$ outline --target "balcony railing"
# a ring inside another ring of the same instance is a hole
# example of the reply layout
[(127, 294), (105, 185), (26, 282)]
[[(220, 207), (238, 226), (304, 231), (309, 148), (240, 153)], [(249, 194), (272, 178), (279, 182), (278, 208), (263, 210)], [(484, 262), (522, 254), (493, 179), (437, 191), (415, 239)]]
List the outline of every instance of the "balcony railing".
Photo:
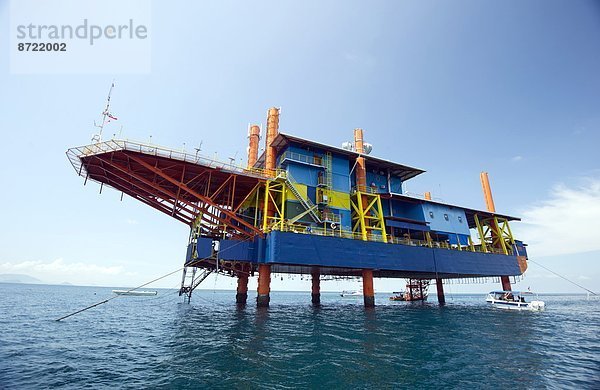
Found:
[(287, 151), (281, 155), (279, 161), (279, 165), (283, 164), (284, 160), (290, 160), (318, 166), (324, 167), (323, 159), (318, 156), (309, 156), (302, 154), (294, 152)]

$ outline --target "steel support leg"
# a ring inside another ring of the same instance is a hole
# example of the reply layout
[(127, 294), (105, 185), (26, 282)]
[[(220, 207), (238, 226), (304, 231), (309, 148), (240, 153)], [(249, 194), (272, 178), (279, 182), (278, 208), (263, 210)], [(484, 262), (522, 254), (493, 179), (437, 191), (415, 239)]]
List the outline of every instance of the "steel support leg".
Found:
[(375, 305), (374, 289), (373, 284), (373, 270), (363, 269), (362, 273), (363, 283), (364, 307), (374, 307)]
[(438, 303), (441, 305), (445, 305), (445, 297), (444, 292), (442, 279), (440, 278), (436, 278), (436, 285), (437, 291)]
[(270, 265), (264, 264), (260, 264), (258, 268), (259, 275), (258, 280), (258, 284), (257, 307), (269, 307), (270, 297), (269, 295), (270, 291), (270, 278), (271, 270)]
[(314, 270), (311, 274), (312, 278), (312, 304), (316, 306), (320, 306), (320, 274), (318, 270)]
[(236, 302), (239, 305), (245, 305), (247, 301), (248, 283), (248, 274), (246, 273), (239, 273), (238, 276)]

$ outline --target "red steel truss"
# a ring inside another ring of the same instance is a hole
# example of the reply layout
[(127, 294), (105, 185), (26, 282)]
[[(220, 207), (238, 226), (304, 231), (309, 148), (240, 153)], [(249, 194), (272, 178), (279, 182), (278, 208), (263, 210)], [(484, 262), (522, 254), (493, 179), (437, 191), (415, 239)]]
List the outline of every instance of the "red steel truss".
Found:
[(67, 155), (78, 174), (86, 178), (112, 187), (188, 225), (193, 225), (197, 219), (201, 219), (201, 225), (205, 233), (216, 235), (226, 234), (242, 238), (251, 238), (257, 235), (263, 236), (262, 231), (236, 213), (247, 198), (265, 181), (266, 177), (260, 173), (177, 151), (150, 145), (128, 141), (112, 140), (91, 145), (69, 149)]

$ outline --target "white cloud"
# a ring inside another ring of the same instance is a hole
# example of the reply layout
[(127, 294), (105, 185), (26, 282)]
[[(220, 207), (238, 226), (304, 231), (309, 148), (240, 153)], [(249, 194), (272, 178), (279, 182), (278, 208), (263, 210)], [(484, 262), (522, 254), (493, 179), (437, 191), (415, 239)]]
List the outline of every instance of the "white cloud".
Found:
[(99, 278), (106, 277), (112, 278), (123, 273), (123, 266), (101, 266), (94, 264), (87, 264), (82, 262), (68, 263), (61, 258), (57, 259), (49, 262), (38, 260), (34, 261), (10, 262), (0, 263), (0, 273), (13, 273), (30, 275), (40, 279), (45, 282), (56, 283), (67, 281), (74, 283), (95, 283)]
[(134, 219), (127, 219), (126, 222), (127, 224), (132, 225), (137, 225), (138, 223), (138, 221)]
[(518, 162), (524, 159), (523, 158), (523, 157), (519, 155), (512, 157), (511, 160), (513, 162)]
[(600, 179), (594, 178), (583, 179), (583, 184), (574, 188), (561, 184), (554, 187), (549, 194), (549, 198), (533, 205), (521, 212), (523, 222), (518, 225), (519, 237), (529, 244), (528, 251), (530, 255), (544, 256), (579, 253), (600, 250), (600, 241), (597, 236), (600, 229)]

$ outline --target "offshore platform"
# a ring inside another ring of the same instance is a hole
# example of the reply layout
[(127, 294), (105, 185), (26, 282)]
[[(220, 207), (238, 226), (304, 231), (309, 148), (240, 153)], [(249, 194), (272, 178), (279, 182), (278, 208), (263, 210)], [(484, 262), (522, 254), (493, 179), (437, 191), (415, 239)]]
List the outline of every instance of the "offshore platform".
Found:
[(432, 200), (430, 192), (421, 197), (403, 194), (402, 184), (425, 171), (371, 156), (371, 145), (364, 142), (362, 129), (354, 129), (354, 142), (346, 142), (338, 148), (279, 132), (280, 109), (268, 109), (264, 152), (259, 156), (261, 129), (258, 125), (248, 126), (248, 164), (243, 167), (151, 144), (115, 139), (103, 141), (98, 137), (92, 144), (69, 149), (67, 155), (78, 175), (115, 189), (189, 226), (190, 232), (180, 292), (189, 300), (195, 288), (213, 271), (238, 278), (236, 302), (242, 305), (247, 301), (249, 277), (258, 274), (257, 306), (269, 306), (271, 273), (312, 275), (312, 304), (320, 305), (320, 281), (326, 277), (362, 277), (364, 306), (375, 306), (373, 277), (406, 278), (419, 290), (435, 279), (438, 301), (444, 303), (444, 280), (472, 280), (478, 278), (495, 278), (501, 281), (503, 290), (511, 290), (511, 277), (522, 275), (528, 267), (525, 245), (513, 237), (509, 223), (520, 219), (496, 213), (486, 172), (480, 174), (487, 210), (476, 210)]

